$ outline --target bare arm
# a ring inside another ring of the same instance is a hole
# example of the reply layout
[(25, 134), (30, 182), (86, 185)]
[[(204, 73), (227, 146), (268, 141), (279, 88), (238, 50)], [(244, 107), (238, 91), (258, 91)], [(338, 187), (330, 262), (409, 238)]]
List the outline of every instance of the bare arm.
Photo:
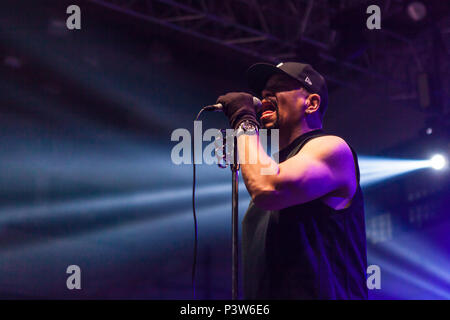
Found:
[[(238, 137), (238, 151), (242, 174), (247, 188), (256, 206), (266, 210), (277, 210), (323, 197), (337, 191), (353, 194), (356, 187), (354, 162), (350, 148), (341, 138), (334, 136), (325, 136), (316, 138), (308, 142), (298, 154), (282, 163), (278, 164), (266, 154), (259, 142), (259, 138), (256, 134), (252, 136), (242, 135)], [(249, 154), (258, 155), (256, 163), (249, 163)], [(273, 174), (261, 174), (263, 169), (267, 170), (269, 166), (273, 168)]]

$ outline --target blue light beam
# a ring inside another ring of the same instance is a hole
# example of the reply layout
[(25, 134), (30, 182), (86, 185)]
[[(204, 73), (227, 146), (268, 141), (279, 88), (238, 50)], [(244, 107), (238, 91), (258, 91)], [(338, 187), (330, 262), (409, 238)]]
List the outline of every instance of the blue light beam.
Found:
[(363, 156), (359, 158), (359, 163), (361, 175), (361, 186), (365, 187), (383, 181), (420, 169), (432, 167), (432, 163), (431, 160), (420, 160), (398, 159), (394, 159)]

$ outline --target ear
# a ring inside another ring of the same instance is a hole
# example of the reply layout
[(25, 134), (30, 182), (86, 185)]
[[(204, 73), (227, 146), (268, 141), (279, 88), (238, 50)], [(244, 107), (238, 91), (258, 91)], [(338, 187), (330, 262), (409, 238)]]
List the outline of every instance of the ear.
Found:
[(317, 108), (321, 107), (320, 106), (321, 99), (319, 94), (311, 94), (308, 97), (309, 102), (310, 100), (310, 104)]
[(307, 114), (311, 114), (315, 112), (319, 109), (320, 105), (320, 95), (316, 94), (310, 94), (307, 99), (306, 101), (307, 107), (305, 111)]

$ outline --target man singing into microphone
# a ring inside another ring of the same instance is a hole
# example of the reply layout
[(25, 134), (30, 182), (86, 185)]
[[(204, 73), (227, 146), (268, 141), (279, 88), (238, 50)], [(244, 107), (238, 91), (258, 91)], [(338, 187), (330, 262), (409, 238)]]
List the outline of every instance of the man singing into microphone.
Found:
[[(309, 65), (295, 62), (285, 62), (276, 66), (262, 63), (254, 65), (247, 71), (248, 83), (254, 94), (262, 98), (262, 110), (255, 110), (252, 95), (245, 93), (229, 93), (218, 98), (217, 102), (223, 104), (223, 110), (237, 134), (239, 159), (244, 182), (252, 199), (242, 224), (242, 246), (244, 299), (367, 299), (366, 273), (367, 263), (363, 197), (359, 184), (359, 169), (355, 152), (342, 138), (326, 134), (322, 129), (322, 121), (328, 102), (328, 93), (324, 78)], [(279, 159), (278, 163), (268, 156), (260, 145), (258, 131), (260, 127), (268, 129), (279, 129)], [(273, 174), (262, 174), (268, 163), (275, 169)], [(258, 154), (258, 161), (249, 163), (248, 156)]]

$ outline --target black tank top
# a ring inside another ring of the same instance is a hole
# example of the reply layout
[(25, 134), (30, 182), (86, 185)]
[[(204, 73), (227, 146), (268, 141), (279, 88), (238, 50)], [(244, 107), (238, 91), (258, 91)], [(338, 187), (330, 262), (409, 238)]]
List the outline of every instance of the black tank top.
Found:
[[(363, 196), (359, 183), (359, 168), (355, 151), (350, 147), (354, 156), (358, 185), (350, 206), (341, 210), (335, 210), (318, 199), (276, 211), (259, 210), (251, 201), (242, 223), (242, 250), (244, 299), (367, 299), (366, 273), (367, 265)], [(288, 146), (279, 152), (279, 163), (293, 156), (311, 139), (326, 135), (322, 130), (314, 130), (300, 136)]]

